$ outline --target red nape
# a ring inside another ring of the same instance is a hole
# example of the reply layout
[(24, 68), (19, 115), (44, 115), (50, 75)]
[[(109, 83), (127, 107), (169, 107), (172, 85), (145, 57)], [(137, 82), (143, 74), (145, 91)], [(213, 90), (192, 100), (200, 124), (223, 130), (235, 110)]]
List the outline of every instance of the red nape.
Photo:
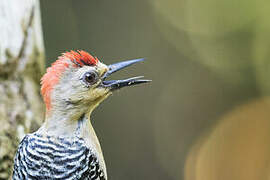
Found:
[(97, 64), (99, 60), (95, 57), (95, 59), (93, 56), (86, 52), (81, 50), (76, 51), (78, 52), (73, 51), (67, 52), (62, 54), (51, 66), (51, 67), (47, 68), (47, 72), (46, 73), (41, 79), (41, 93), (43, 97), (46, 106), (47, 114), (51, 108), (51, 94), (52, 90), (59, 81), (60, 78), (64, 71), (68, 68), (70, 63), (73, 62), (75, 67), (81, 67), (86, 65), (89, 66), (93, 66)]

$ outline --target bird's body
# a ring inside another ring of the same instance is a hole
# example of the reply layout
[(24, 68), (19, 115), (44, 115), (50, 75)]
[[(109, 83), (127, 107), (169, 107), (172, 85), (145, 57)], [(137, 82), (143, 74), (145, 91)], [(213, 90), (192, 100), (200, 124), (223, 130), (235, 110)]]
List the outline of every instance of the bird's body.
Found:
[(57, 135), (52, 131), (47, 131), (45, 123), (37, 132), (26, 135), (20, 144), (14, 161), (14, 173), (13, 178), (14, 180), (31, 179), (39, 179), (41, 180), (48, 179), (93, 180), (106, 180), (107, 177), (105, 164), (99, 143), (96, 135), (90, 133), (95, 133), (87, 116), (83, 116), (77, 121), (77, 125), (73, 128), (69, 127), (61, 127), (65, 129), (74, 133), (64, 133)]
[(19, 180), (38, 179), (43, 180), (47, 179), (94, 180), (107, 180), (107, 175), (105, 163), (99, 141), (91, 124), (90, 117), (93, 110), (116, 89), (126, 86), (148, 82), (148, 80), (143, 80), (138, 77), (122, 80), (115, 80), (105, 81), (105, 78), (111, 74), (123, 68), (140, 61), (142, 59), (122, 62), (107, 66), (83, 50), (76, 52), (72, 51), (63, 54), (52, 66), (47, 69), (47, 73), (43, 77), (41, 83), (42, 84), (41, 91), (46, 107), (46, 118), (39, 130), (31, 134), (26, 135), (19, 145), (14, 161), (13, 180)]
[(37, 133), (32, 133), (34, 134), (29, 134), (24, 138), (19, 147), (17, 154), (15, 158), (14, 171), (13, 179), (15, 180), (30, 179), (28, 180), (35, 179), (43, 180), (46, 179), (59, 179), (97, 180), (105, 180), (104, 172), (100, 166), (100, 163), (95, 152), (91, 149), (85, 145), (84, 139), (78, 136), (70, 137), (71, 138), (61, 137), (44, 136)]

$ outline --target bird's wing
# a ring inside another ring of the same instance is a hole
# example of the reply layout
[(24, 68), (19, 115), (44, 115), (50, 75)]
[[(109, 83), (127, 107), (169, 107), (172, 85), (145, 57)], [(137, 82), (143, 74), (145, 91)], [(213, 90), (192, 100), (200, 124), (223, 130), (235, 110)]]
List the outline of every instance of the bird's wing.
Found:
[(23, 160), (24, 159), (23, 154), (23, 147), (28, 141), (28, 136), (26, 135), (20, 143), (14, 159), (14, 160), (13, 177), (12, 178), (13, 180), (17, 180), (26, 179), (26, 172), (24, 168), (23, 169), (24, 165)]
[(92, 151), (92, 150), (85, 146), (85, 141), (79, 138), (73, 140), (68, 140), (63, 138), (55, 139), (48, 137), (43, 137), (37, 134), (29, 134), (22, 140), (17, 151), (14, 161), (13, 180), (34, 179), (60, 179), (89, 180), (105, 180), (104, 173), (100, 167), (99, 162), (96, 156)]

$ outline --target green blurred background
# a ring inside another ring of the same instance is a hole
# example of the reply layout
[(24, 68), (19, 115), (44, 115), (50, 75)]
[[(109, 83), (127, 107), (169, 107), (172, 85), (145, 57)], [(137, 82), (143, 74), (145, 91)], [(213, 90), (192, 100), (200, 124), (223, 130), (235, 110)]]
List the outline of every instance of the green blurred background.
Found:
[(134, 1), (116, 0), (112, 1), (94, 0), (89, 1), (60, 0), (56, 1), (41, 1), (42, 22), (46, 52), (47, 67), (63, 52), (72, 49), (83, 49), (95, 55), (102, 61), (107, 64), (124, 60), (145, 57), (146, 61), (119, 73), (115, 74), (114, 78), (122, 78), (138, 75), (143, 75), (154, 81), (150, 84), (124, 89), (116, 93), (97, 108), (92, 116), (93, 123), (102, 146), (110, 179), (117, 180), (159, 179), (174, 180), (259, 180), (270, 179), (270, 147), (269, 143), (270, 135), (270, 101), (267, 97), (270, 91), (269, 74), (269, 68), (270, 23), (269, 19), (270, 1), (256, 0), (204, 0), (138, 0)]

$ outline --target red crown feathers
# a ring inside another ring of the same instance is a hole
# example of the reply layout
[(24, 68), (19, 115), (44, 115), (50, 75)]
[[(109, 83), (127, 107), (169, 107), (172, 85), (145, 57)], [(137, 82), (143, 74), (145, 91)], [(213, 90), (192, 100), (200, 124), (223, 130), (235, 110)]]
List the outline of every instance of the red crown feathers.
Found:
[(61, 59), (69, 59), (75, 64), (80, 67), (84, 66), (85, 65), (92, 66), (90, 65), (95, 65), (97, 64), (99, 60), (95, 57), (95, 59), (93, 56), (86, 52), (81, 50), (76, 51), (78, 52), (72, 51), (61, 54), (63, 55), (58, 58)]
[(99, 61), (97, 58), (84, 51), (80, 50), (76, 51), (78, 52), (72, 51), (63, 53), (51, 66), (51, 67), (47, 68), (47, 72), (46, 73), (41, 79), (41, 92), (48, 111), (51, 107), (51, 99), (50, 95), (53, 88), (56, 84), (58, 84), (60, 77), (65, 70), (65, 69), (69, 67), (70, 63), (70, 61), (74, 63), (74, 67), (91, 66), (92, 66), (96, 65)]

